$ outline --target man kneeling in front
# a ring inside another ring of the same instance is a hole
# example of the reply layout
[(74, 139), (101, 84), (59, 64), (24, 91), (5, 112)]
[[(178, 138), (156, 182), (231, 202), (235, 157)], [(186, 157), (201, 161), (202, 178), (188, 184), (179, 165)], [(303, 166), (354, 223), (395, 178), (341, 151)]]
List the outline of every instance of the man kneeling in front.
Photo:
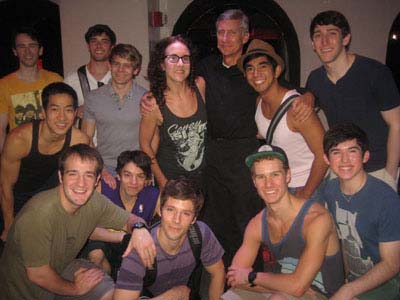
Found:
[[(246, 163), (251, 169), (253, 181), (258, 193), (265, 203), (267, 207), (254, 217), (247, 226), (243, 242), (235, 256), (227, 274), (228, 283), (233, 288), (223, 295), (222, 300), (253, 300), (257, 299), (282, 300), (302, 299), (307, 300), (319, 300), (326, 299), (338, 289), (343, 281), (343, 268), (340, 247), (333, 220), (327, 210), (321, 205), (315, 202), (294, 196), (288, 192), (288, 184), (291, 178), (288, 160), (285, 151), (276, 146), (264, 145), (255, 153), (246, 158)], [(266, 245), (280, 264), (280, 268), (271, 272), (254, 272), (251, 268), (261, 244)]]
[(147, 287), (145, 283), (149, 275), (136, 252), (133, 252), (123, 260), (118, 278), (114, 295), (114, 300), (138, 300), (141, 294), (146, 294), (154, 299), (173, 300), (189, 300), (190, 290), (187, 286), (190, 277), (196, 266), (196, 257), (190, 233), (196, 225), (201, 243), (200, 260), (206, 270), (211, 276), (211, 281), (209, 287), (209, 300), (215, 300), (220, 299), (224, 286), (225, 273), (222, 260), (223, 250), (213, 233), (206, 224), (195, 220), (203, 204), (203, 198), (199, 189), (191, 180), (184, 178), (168, 181), (161, 195), (160, 211), (161, 223), (150, 231), (155, 242), (157, 250), (157, 255), (154, 268), (156, 272), (153, 282)]

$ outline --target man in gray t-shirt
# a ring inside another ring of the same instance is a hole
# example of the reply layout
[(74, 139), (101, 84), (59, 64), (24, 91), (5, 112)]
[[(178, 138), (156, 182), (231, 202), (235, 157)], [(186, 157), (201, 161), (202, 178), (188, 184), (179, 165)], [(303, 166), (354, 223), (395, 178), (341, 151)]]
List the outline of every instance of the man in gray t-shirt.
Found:
[[(188, 280), (196, 265), (196, 261), (188, 239), (189, 226), (195, 223), (199, 211), (203, 203), (203, 197), (192, 181), (184, 178), (171, 180), (166, 184), (161, 196), (161, 224), (151, 230), (157, 249), (157, 262), (155, 281), (149, 286), (143, 286), (143, 280), (147, 271), (136, 253), (132, 253), (124, 259), (120, 270), (114, 295), (115, 300), (129, 299), (136, 300), (145, 288), (155, 297), (165, 300), (179, 300), (188, 299), (190, 290), (187, 286)], [(202, 239), (200, 259), (204, 267), (211, 275), (211, 280), (209, 288), (209, 300), (215, 300), (220, 299), (224, 286), (225, 273), (222, 260), (223, 250), (213, 233), (205, 223), (197, 222)]]
[(118, 155), (123, 151), (136, 149), (140, 148), (138, 139), (139, 131), (140, 114), (139, 109), (139, 99), (147, 91), (133, 80), (139, 73), (141, 66), (142, 57), (138, 50), (133, 46), (128, 44), (118, 44), (112, 49), (110, 57), (111, 73), (111, 82), (94, 91), (90, 92), (85, 100), (84, 115), (82, 125), (82, 130), (92, 137), (97, 127), (97, 148), (101, 154), (104, 160), (105, 166), (102, 173), (103, 178), (106, 182), (115, 184), (114, 178)]

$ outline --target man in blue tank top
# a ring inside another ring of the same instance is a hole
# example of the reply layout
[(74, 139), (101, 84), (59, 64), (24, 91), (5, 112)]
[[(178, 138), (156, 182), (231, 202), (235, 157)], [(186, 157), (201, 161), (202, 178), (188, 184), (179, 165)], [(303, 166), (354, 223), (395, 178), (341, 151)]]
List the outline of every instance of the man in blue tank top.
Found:
[[(227, 274), (228, 283), (232, 288), (221, 297), (225, 300), (240, 299), (301, 299), (326, 299), (340, 287), (343, 281), (343, 268), (340, 247), (333, 221), (327, 210), (322, 206), (315, 202), (296, 197), (288, 192), (288, 184), (292, 178), (286, 153), (280, 148), (275, 146), (264, 145), (255, 153), (246, 158), (246, 164), (251, 168), (252, 178), (258, 193), (267, 206), (251, 220), (247, 226), (242, 244), (235, 256)], [(266, 244), (280, 267), (270, 272), (255, 272), (251, 268), (261, 244)]]
[(364, 167), (370, 156), (367, 134), (359, 127), (351, 123), (344, 123), (333, 127), (325, 134), (324, 141), (325, 159), (337, 177), (328, 182), (323, 192), (323, 197), (336, 222), (342, 242), (344, 258), (346, 262), (347, 270), (346, 282), (331, 299), (343, 300), (358, 299), (363, 300), (398, 299), (400, 284), (400, 201), (397, 193), (384, 182), (367, 173)]

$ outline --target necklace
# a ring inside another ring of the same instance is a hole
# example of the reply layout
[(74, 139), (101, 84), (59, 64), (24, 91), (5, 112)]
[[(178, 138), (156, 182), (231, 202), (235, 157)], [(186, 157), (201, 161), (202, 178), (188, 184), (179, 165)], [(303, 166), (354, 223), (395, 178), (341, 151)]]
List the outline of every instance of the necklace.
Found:
[(366, 181), (366, 177), (365, 180), (361, 180), (360, 184), (358, 186), (354, 191), (352, 194), (348, 195), (344, 193), (340, 187), (339, 187), (342, 197), (349, 203), (357, 193), (361, 190), (364, 185)]
[(341, 190), (341, 194), (343, 198), (348, 202), (346, 203), (350, 203), (350, 201), (351, 201), (353, 197), (356, 193), (349, 195), (344, 194)]

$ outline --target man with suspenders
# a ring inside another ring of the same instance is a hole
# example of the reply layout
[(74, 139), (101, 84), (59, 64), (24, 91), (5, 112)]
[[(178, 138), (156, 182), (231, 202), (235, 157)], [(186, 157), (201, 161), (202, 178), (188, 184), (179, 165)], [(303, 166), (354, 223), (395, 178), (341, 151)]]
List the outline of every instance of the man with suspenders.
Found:
[[(112, 48), (116, 43), (116, 36), (112, 29), (109, 26), (101, 24), (96, 24), (88, 29), (85, 35), (85, 39), (89, 52), (90, 58), (89, 62), (66, 76), (65, 82), (73, 87), (77, 93), (79, 106), (77, 114), (78, 119), (82, 119), (83, 115), (83, 104), (85, 98), (89, 92), (109, 82), (111, 75), (109, 63), (109, 58)], [(93, 141), (96, 145), (96, 134)]]

